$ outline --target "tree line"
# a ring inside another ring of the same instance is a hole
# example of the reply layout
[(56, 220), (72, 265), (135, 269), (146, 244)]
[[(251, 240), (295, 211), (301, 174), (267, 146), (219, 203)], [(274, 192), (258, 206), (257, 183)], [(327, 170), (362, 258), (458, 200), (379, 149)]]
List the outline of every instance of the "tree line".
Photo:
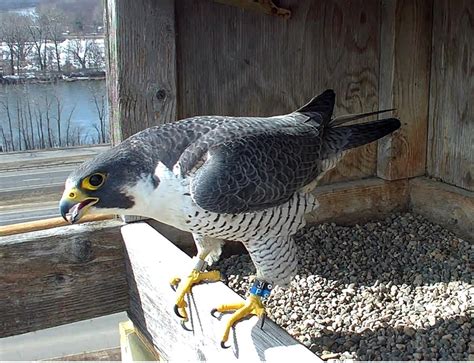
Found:
[(102, 35), (91, 36), (91, 28), (86, 32), (82, 23), (71, 24), (71, 20), (64, 11), (57, 7), (47, 6), (37, 7), (35, 14), (7, 13), (0, 13), (0, 41), (3, 45), (2, 67), (4, 75), (18, 75), (33, 70), (41, 72), (55, 72), (60, 73), (77, 69), (84, 69), (88, 68), (103, 69), (105, 64)]
[(98, 92), (94, 89), (90, 88), (91, 101), (94, 105), (97, 121), (91, 124), (92, 128), (87, 131), (73, 123), (76, 105), (69, 105), (67, 111), (60, 97), (54, 92), (43, 93), (39, 95), (32, 96), (28, 89), (27, 85), (11, 85), (7, 87), (16, 88), (16, 94), (22, 97), (0, 98), (0, 112), (3, 116), (4, 121), (0, 123), (0, 152), (29, 150), (92, 144), (106, 143), (110, 141), (109, 136), (105, 94)]

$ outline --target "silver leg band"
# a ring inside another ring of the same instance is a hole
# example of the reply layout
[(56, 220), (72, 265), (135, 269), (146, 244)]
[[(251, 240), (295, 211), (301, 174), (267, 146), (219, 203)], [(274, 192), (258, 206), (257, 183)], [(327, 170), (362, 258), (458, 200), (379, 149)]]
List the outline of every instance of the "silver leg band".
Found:
[(196, 258), (196, 263), (194, 267), (194, 269), (200, 272), (202, 272), (207, 268), (208, 264), (203, 260), (197, 257)]

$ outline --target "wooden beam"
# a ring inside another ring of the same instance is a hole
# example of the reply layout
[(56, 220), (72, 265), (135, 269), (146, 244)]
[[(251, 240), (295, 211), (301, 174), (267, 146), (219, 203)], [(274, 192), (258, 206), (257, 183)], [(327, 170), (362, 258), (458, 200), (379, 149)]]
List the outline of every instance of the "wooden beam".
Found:
[(213, 0), (223, 4), (230, 5), (246, 9), (264, 13), (270, 15), (278, 16), (284, 19), (289, 19), (291, 16), (291, 11), (287, 9), (281, 8), (277, 6), (270, 0)]
[(433, 2), (429, 0), (383, 0), (381, 4), (380, 70), (379, 83), (379, 107), (383, 109), (396, 108), (395, 115), (400, 118), (402, 125), (401, 129), (393, 134), (379, 141), (378, 146), (377, 169), (377, 176), (389, 180), (393, 180), (418, 176), (425, 174), (426, 160), (426, 145), (428, 117), (431, 42), (432, 10)]
[(395, 211), (406, 210), (408, 207), (408, 180), (387, 181), (377, 178), (370, 178), (356, 181), (332, 184), (319, 187), (315, 189), (314, 194), (320, 203), (320, 207), (314, 212), (307, 216), (307, 220), (309, 224), (313, 223), (334, 222), (344, 224), (354, 224), (380, 218)]
[(176, 120), (176, 62), (174, 0), (106, 0), (105, 6), (107, 73), (107, 83), (109, 106), (109, 116), (111, 127), (113, 145), (117, 143), (131, 135), (148, 127)]
[(433, 32), (433, 46), (430, 103), (430, 114), (428, 140), (428, 174), (443, 181), (474, 192), (474, 44), (474, 28), (473, 24), (474, 4), (473, 0), (437, 0), (434, 5), (433, 27), (437, 30)]
[(201, 361), (205, 360), (224, 361), (282, 361), (291, 360), (308, 362), (313, 361), (321, 361), (311, 352), (268, 319), (262, 331), (258, 324), (258, 318), (254, 317), (238, 323), (230, 339), (231, 349), (222, 349), (219, 344), (227, 316), (217, 319), (210, 315), (211, 309), (219, 304), (240, 301), (240, 297), (221, 282), (193, 286), (193, 293), (189, 305), (191, 310), (190, 321), (187, 325), (192, 331), (183, 329), (178, 318), (173, 311), (176, 294), (170, 287), (169, 282), (174, 275), (186, 276), (192, 268), (190, 257), (180, 250), (146, 223), (135, 223), (122, 227), (122, 233), (126, 248), (127, 279), (130, 290), (130, 301), (129, 316), (135, 326), (153, 345), (163, 360), (182, 360)]
[(442, 182), (435, 181), (425, 177), (410, 179), (410, 206), (413, 211), (422, 214), (432, 221), (442, 225), (473, 242), (474, 242), (474, 193)]
[(123, 223), (112, 221), (96, 222), (57, 228), (5, 237), (0, 237), (0, 337), (19, 334), (126, 310), (128, 301), (120, 227)]

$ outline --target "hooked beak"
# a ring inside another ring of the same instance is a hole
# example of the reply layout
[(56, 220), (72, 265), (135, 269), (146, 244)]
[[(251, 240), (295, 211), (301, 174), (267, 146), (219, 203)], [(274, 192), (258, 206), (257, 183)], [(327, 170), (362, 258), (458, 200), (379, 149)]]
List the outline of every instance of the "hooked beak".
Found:
[(73, 224), (79, 221), (83, 215), (85, 215), (88, 209), (99, 201), (99, 198), (95, 197), (90, 197), (83, 193), (79, 190), (74, 187), (73, 188), (65, 190), (59, 204), (60, 213), (66, 222)]

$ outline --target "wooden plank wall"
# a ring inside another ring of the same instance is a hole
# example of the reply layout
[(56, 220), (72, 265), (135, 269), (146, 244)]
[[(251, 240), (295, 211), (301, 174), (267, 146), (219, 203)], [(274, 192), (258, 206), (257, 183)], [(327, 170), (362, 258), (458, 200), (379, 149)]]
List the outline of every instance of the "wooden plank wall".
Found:
[[(176, 0), (178, 102), (178, 118), (204, 114), (250, 115), (275, 115), (292, 111), (326, 88), (334, 88), (337, 94), (336, 115), (378, 109), (379, 91), (378, 87), (379, 69), (380, 4), (378, 0), (332, 1), (292, 0), (278, 1), (280, 7), (291, 8), (292, 16), (288, 21), (267, 15), (213, 2), (209, 0), (201, 1)], [(346, 180), (351, 180), (374, 175), (376, 170), (376, 143), (352, 151), (326, 179), (325, 183)]]
[(376, 175), (389, 181), (427, 174), (468, 190), (474, 190), (474, 105), (473, 48), (470, 42), (474, 37), (472, 21), (474, 4), (469, 0), (448, 1), (366, 0), (281, 0), (278, 5), (292, 10), (292, 18), (287, 20), (207, 0), (197, 1), (175, 0), (106, 0), (107, 49), (110, 111), (114, 143), (149, 126), (199, 114), (258, 115), (273, 115), (293, 110), (327, 87), (337, 91), (336, 115), (395, 106), (404, 128), (381, 142), (354, 150), (323, 180), (323, 184), (358, 179)]
[(443, 181), (474, 192), (474, 42), (474, 2), (470, 0), (438, 0), (434, 2), (433, 33), (430, 110), (428, 141), (428, 174)]

